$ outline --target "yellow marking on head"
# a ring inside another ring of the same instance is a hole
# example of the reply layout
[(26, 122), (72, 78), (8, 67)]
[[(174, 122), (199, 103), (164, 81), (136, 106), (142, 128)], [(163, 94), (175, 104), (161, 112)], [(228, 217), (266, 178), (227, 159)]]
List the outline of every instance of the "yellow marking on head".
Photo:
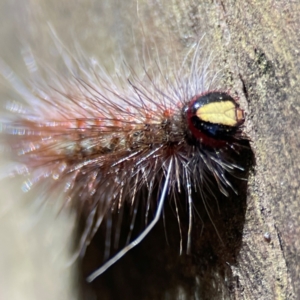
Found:
[(218, 101), (220, 102), (215, 102), (204, 105), (197, 110), (196, 114), (199, 119), (206, 122), (228, 126), (237, 126), (237, 124), (244, 120), (243, 111), (237, 107), (235, 105), (232, 101)]

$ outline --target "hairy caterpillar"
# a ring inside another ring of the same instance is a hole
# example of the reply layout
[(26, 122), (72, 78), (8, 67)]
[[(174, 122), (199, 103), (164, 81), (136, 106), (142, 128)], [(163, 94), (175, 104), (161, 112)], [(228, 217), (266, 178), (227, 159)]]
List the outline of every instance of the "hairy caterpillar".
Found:
[[(247, 143), (247, 137), (242, 133), (243, 113), (234, 99), (220, 88), (219, 76), (209, 70), (209, 58), (204, 65), (200, 46), (196, 44), (182, 60), (175, 61), (171, 71), (160, 64), (149, 72), (145, 63), (143, 75), (137, 75), (132, 67), (122, 64), (120, 73), (113, 77), (109, 75), (95, 62), (87, 62), (93, 65), (89, 69), (84, 62), (67, 57), (64, 61), (73, 74), (70, 78), (55, 77), (55, 82), (35, 83), (34, 92), (30, 92), (26, 86), (11, 75), (12, 71), (3, 63), (1, 69), (3, 74), (17, 90), (22, 91), (28, 107), (13, 102), (6, 106), (12, 113), (5, 116), (6, 120), (2, 120), (2, 133), (13, 152), (13, 158), (23, 164), (23, 168), (17, 171), (29, 177), (23, 186), (23, 190), (41, 189), (45, 197), (54, 191), (65, 191), (65, 205), (73, 207), (85, 224), (79, 243), (78, 255), (83, 255), (100, 226), (105, 233), (103, 241), (103, 267), (87, 278), (90, 282), (138, 243), (160, 219), (165, 203), (169, 202), (174, 210), (180, 234), (180, 252), (191, 252), (193, 223), (196, 216), (194, 208), (196, 199), (202, 202), (213, 225), (215, 221), (210, 217), (209, 200), (215, 196), (214, 188), (228, 197), (228, 190), (236, 190), (227, 176), (244, 170), (235, 160)], [(188, 227), (182, 230), (180, 211), (188, 216)], [(38, 65), (29, 50), (26, 56), (31, 63)], [(138, 214), (145, 221), (135, 225)], [(129, 215), (129, 219), (124, 220), (123, 215)], [(229, 116), (223, 118), (229, 110)]]

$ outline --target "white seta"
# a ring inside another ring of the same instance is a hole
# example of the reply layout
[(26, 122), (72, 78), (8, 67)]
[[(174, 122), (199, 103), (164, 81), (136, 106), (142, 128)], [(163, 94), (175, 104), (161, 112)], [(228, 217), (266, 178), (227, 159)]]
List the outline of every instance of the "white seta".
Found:
[(165, 180), (161, 194), (159, 198), (157, 210), (154, 218), (151, 222), (138, 237), (125, 247), (117, 254), (106, 262), (100, 268), (96, 270), (85, 279), (89, 282), (91, 282), (106, 271), (106, 270), (114, 264), (121, 258), (129, 251), (140, 243), (148, 234), (156, 224), (159, 220), (163, 210), (164, 204), (168, 191), (169, 182), (173, 159), (171, 157), (167, 171)]

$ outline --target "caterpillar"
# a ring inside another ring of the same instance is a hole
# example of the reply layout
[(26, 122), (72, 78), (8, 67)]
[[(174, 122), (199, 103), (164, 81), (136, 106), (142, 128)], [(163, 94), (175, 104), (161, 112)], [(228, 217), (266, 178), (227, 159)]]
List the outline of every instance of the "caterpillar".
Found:
[[(1, 72), (14, 89), (21, 92), (26, 104), (9, 101), (6, 106), (8, 111), (1, 119), (1, 137), (12, 153), (12, 159), (19, 163), (15, 173), (28, 177), (22, 187), (22, 191), (38, 190), (46, 200), (50, 193), (63, 192), (65, 206), (76, 211), (78, 219), (84, 224), (79, 240), (75, 257), (84, 256), (87, 248), (99, 230), (105, 231), (102, 243), (103, 264), (86, 278), (88, 282), (93, 281), (144, 239), (162, 217), (167, 202), (172, 207), (177, 220), (180, 239), (180, 253), (191, 253), (193, 224), (197, 214), (194, 201), (202, 202), (210, 221), (215, 224), (209, 208), (209, 199), (215, 198), (215, 189), (228, 198), (230, 190), (237, 193), (235, 186), (231, 182), (230, 177), (245, 169), (235, 160), (248, 144), (249, 140), (243, 130), (245, 115), (235, 98), (225, 89), (220, 88), (220, 74), (211, 71), (211, 57), (204, 59), (200, 41), (191, 47), (183, 59), (175, 61), (171, 70), (157, 60), (150, 71), (145, 60), (142, 74), (138, 74), (132, 66), (128, 66), (126, 62), (115, 68), (120, 71), (113, 75), (108, 74), (96, 61), (83, 61), (75, 59), (63, 49), (62, 55), (71, 75), (67, 77), (60, 76), (49, 68), (49, 82), (36, 80), (32, 85), (22, 82), (5, 63), (1, 62)], [(35, 66), (34, 71), (39, 73), (39, 66), (29, 48), (25, 58)], [(182, 212), (188, 217), (188, 227), (182, 229)]]

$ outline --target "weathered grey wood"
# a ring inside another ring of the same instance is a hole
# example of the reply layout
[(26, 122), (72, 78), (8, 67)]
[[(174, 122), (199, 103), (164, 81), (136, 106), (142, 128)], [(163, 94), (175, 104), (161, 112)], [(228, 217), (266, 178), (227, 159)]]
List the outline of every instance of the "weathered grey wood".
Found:
[[(240, 95), (246, 98), (249, 109), (248, 123), (254, 151), (256, 158), (256, 165), (254, 177), (250, 182), (248, 202), (243, 242), (239, 262), (249, 293), (245, 298), (258, 299), (298, 299), (300, 295), (299, 282), (299, 184), (300, 149), (299, 82), (299, 4), (282, 1), (248, 1), (237, 3), (233, 1), (223, 1), (220, 17), (223, 38), (226, 33), (231, 37), (228, 46), (223, 51), (224, 59), (234, 82), (240, 85)], [(264, 241), (263, 236), (265, 232), (269, 232), (272, 240), (269, 244)], [(221, 46), (225, 44), (225, 39), (221, 38)]]

